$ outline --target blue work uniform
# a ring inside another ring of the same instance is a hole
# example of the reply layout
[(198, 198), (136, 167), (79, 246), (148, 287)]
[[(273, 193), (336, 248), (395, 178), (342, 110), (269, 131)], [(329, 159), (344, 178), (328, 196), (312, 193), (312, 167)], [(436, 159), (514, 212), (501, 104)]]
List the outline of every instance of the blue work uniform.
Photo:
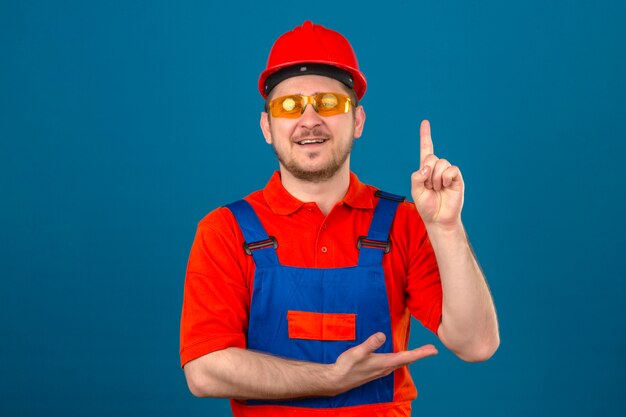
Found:
[[(243, 234), (245, 252), (252, 256), (256, 265), (249, 317), (247, 348), (253, 350), (291, 359), (328, 364), (334, 363), (340, 354), (362, 343), (375, 332), (384, 332), (387, 340), (375, 353), (393, 353), (389, 305), (382, 262), (384, 254), (390, 250), (389, 233), (398, 204), (405, 198), (379, 191), (375, 194), (380, 197), (373, 216), (367, 236), (359, 237), (355, 243), (360, 250), (357, 266), (338, 268), (304, 268), (281, 265), (276, 252), (279, 242), (268, 235), (250, 204), (243, 199), (226, 206), (233, 214)], [(375, 380), (333, 397), (321, 397), (284, 401), (247, 401), (247, 405), (274, 404), (295, 407), (318, 408), (334, 408), (392, 402), (394, 394), (394, 379), (392, 374)]]

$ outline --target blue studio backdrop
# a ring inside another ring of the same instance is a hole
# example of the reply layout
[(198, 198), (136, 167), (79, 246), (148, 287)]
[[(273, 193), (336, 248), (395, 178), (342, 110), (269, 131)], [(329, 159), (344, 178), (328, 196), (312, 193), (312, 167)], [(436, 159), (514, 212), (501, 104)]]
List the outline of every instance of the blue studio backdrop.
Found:
[(409, 194), (410, 175), (419, 165), (419, 122), (430, 119), (436, 154), (460, 166), (467, 184), (463, 219), (494, 296), (501, 326), (501, 348), (488, 363), (463, 363), (415, 322), (410, 346), (435, 343), (442, 353), (410, 366), (421, 397), (414, 402), (414, 416), (626, 416), (625, 383), (626, 322), (623, 305), (626, 282), (623, 158), (626, 153), (626, 7), (624, 1), (482, 1), (312, 2), (108, 1), (4, 1), (0, 2), (0, 403), (1, 416), (172, 416), (229, 416), (227, 400), (195, 398), (188, 392), (178, 358), (179, 322), (186, 263), (197, 222), (209, 211), (262, 187), (278, 164), (259, 131), (258, 120), (263, 104), (255, 86), (273, 40), (308, 19), (344, 33), (353, 44), (370, 85), (362, 103), (368, 115), (364, 135), (355, 145), (351, 165), (362, 180), (398, 194)]

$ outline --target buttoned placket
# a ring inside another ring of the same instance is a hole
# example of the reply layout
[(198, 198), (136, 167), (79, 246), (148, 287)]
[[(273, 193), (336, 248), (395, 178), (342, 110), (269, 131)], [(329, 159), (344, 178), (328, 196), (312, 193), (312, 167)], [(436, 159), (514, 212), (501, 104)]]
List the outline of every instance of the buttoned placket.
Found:
[(326, 238), (325, 237), (326, 233), (325, 232), (327, 228), (328, 217), (326, 217), (319, 230), (318, 231), (318, 240), (323, 243), (321, 243), (320, 250), (322, 254), (326, 254), (328, 251), (328, 247), (322, 242), (325, 242)]
[(317, 230), (317, 235), (315, 245), (315, 263), (316, 267), (328, 267), (331, 261), (334, 257), (332, 253), (334, 249), (334, 244), (328, 239), (330, 234), (328, 231), (329, 225), (337, 215), (335, 211), (340, 209), (343, 205), (343, 202), (339, 202), (324, 218)]

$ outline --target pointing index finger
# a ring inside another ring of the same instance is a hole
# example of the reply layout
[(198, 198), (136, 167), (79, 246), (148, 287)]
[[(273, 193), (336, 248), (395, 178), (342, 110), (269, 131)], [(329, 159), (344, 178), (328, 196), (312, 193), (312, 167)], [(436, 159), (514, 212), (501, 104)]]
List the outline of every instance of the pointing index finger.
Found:
[(424, 165), (424, 161), (428, 155), (434, 154), (433, 144), (431, 134), (430, 125), (428, 120), (423, 120), (420, 127), (420, 170)]

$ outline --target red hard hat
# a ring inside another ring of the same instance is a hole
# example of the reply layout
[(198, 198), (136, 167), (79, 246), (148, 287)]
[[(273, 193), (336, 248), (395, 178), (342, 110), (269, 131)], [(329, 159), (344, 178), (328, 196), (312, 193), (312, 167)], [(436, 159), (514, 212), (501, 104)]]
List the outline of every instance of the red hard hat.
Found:
[(262, 96), (267, 99), (266, 81), (271, 75), (284, 68), (306, 63), (327, 65), (336, 67), (349, 73), (353, 82), (353, 88), (359, 100), (364, 96), (367, 84), (365, 77), (359, 69), (358, 63), (353, 49), (347, 39), (339, 33), (319, 25), (314, 24), (310, 21), (306, 21), (303, 25), (297, 27), (278, 38), (271, 49), (265, 70), (260, 75), (258, 86)]

